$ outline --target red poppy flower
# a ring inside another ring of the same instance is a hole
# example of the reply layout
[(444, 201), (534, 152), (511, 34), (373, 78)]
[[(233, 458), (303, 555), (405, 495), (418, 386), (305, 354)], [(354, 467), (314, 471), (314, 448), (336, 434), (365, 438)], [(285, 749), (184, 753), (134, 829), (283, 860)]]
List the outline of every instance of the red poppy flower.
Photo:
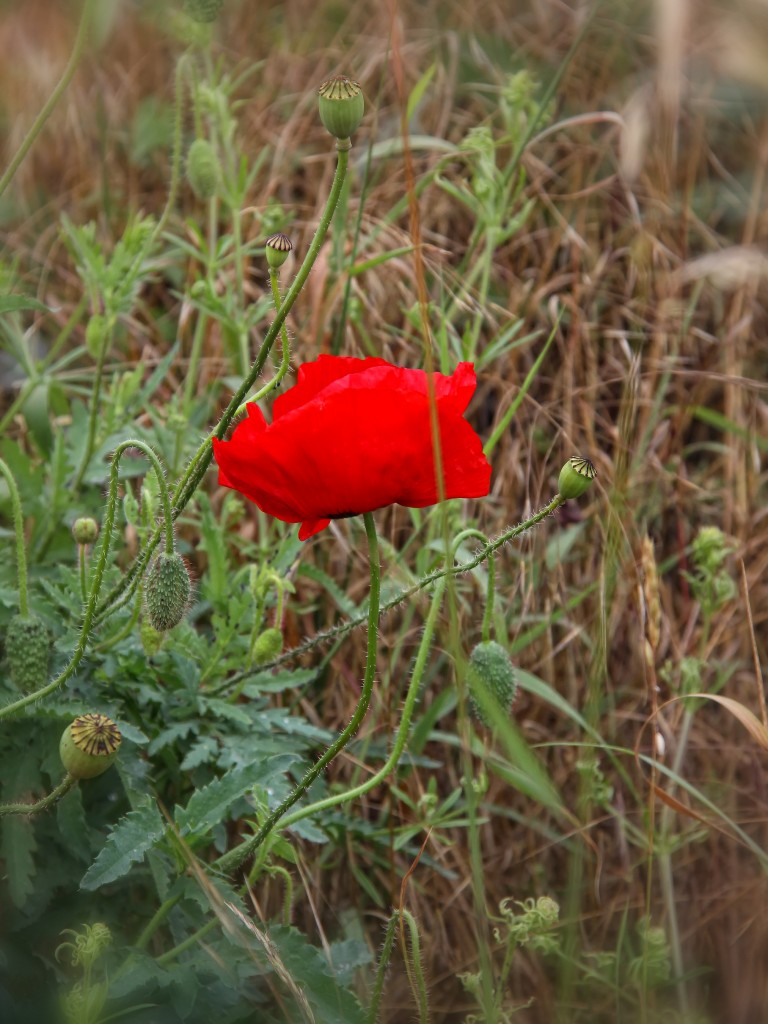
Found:
[[(325, 528), (331, 520), (370, 511), (395, 503), (410, 507), (426, 507), (439, 501), (433, 452), (426, 372), (400, 368), (381, 359), (323, 356), (298, 368), (298, 383), (274, 401), (272, 425), (268, 425), (256, 404), (247, 405), (248, 417), (237, 425), (230, 441), (213, 440), (214, 454), (219, 467), (219, 483), (239, 491), (265, 512), (285, 522), (302, 522), (299, 537), (303, 540)], [(481, 441), (463, 415), (477, 384), (473, 364), (462, 362), (451, 376), (432, 374), (440, 431), (444, 497), (479, 497), (488, 494), (491, 468), (482, 451)]]

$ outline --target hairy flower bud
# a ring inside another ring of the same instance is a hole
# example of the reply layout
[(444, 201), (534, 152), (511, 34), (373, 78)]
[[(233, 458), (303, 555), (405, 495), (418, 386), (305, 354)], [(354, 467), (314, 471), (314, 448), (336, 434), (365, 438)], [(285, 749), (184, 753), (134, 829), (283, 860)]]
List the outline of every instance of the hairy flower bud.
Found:
[(268, 265), (272, 269), (279, 269), (287, 259), (293, 247), (289, 237), (282, 233), (276, 233), (267, 238), (265, 244), (265, 253)]
[(581, 496), (591, 485), (596, 476), (594, 465), (587, 459), (577, 456), (573, 456), (565, 463), (559, 475), (558, 486), (559, 493), (563, 498), (572, 499)]
[(62, 763), (67, 772), (76, 779), (94, 778), (106, 771), (115, 759), (122, 741), (122, 736), (116, 724), (104, 714), (88, 713), (77, 718), (65, 728), (61, 738), (59, 750)]
[(98, 537), (99, 529), (98, 523), (93, 518), (87, 517), (75, 519), (72, 529), (72, 533), (76, 543), (84, 545), (94, 543)]
[(50, 647), (50, 638), (47, 627), (37, 616), (32, 615), (26, 616), (16, 615), (9, 622), (5, 638), (5, 651), (12, 681), (20, 689), (25, 691), (35, 689), (47, 682)]
[(361, 87), (358, 83), (344, 76), (337, 76), (323, 83), (319, 90), (319, 112), (321, 121), (327, 130), (338, 139), (348, 139), (358, 127), (364, 114), (364, 99)]
[(470, 698), (470, 711), (481, 722), (490, 726), (494, 724), (493, 715), (489, 706), (489, 698), (496, 703), (501, 711), (509, 713), (517, 693), (518, 686), (513, 667), (507, 651), (495, 641), (486, 641), (477, 645), (471, 653), (467, 679)]
[(162, 553), (158, 556), (146, 578), (145, 597), (147, 617), (150, 625), (160, 632), (164, 632), (176, 626), (184, 616), (191, 593), (190, 578), (182, 557), (177, 553), (172, 554)]
[(214, 21), (218, 15), (223, 5), (223, 0), (185, 0), (184, 6), (187, 13), (196, 21), (204, 23), (208, 23)]
[(89, 354), (94, 360), (98, 359), (106, 337), (107, 329), (107, 325), (106, 318), (100, 314), (94, 314), (90, 319), (86, 327), (85, 336), (85, 343)]
[(280, 629), (273, 627), (261, 633), (257, 638), (252, 647), (251, 653), (251, 657), (253, 664), (258, 665), (265, 664), (273, 660), (281, 653), (283, 644), (283, 637)]
[(216, 194), (220, 177), (220, 168), (218, 159), (211, 143), (204, 139), (199, 138), (192, 143), (188, 151), (186, 169), (187, 178), (194, 193), (200, 199), (208, 199)]

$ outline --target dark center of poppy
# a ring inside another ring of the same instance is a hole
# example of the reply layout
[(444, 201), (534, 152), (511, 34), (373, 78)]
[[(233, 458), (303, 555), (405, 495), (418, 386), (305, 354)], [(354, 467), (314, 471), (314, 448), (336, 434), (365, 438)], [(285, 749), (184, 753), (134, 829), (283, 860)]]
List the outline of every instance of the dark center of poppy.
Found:
[(358, 512), (351, 511), (349, 512), (345, 512), (327, 515), (321, 518), (328, 518), (334, 520), (353, 517), (359, 514)]

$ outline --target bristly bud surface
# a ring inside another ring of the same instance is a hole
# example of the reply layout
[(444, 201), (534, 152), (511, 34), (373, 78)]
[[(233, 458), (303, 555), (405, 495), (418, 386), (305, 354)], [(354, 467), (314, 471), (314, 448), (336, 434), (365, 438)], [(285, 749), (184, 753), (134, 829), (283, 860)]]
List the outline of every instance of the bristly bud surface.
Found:
[(34, 690), (47, 682), (50, 650), (50, 638), (47, 627), (37, 616), (31, 615), (27, 616), (15, 615), (8, 624), (5, 639), (5, 651), (12, 681), (22, 691)]
[(470, 656), (467, 680), (470, 698), (470, 711), (479, 721), (489, 726), (494, 726), (493, 715), (488, 703), (494, 703), (502, 714), (509, 712), (517, 694), (518, 688), (515, 672), (508, 653), (505, 648), (495, 641), (486, 641), (479, 644), (474, 648)]
[(349, 138), (360, 125), (364, 112), (364, 99), (361, 87), (358, 83), (344, 76), (337, 76), (323, 83), (319, 90), (319, 112), (322, 123), (333, 136), (341, 140)]
[(77, 543), (82, 545), (93, 544), (98, 537), (99, 529), (99, 525), (93, 518), (87, 517), (83, 517), (75, 520), (72, 529), (72, 533), (74, 538)]
[(187, 569), (181, 556), (175, 552), (171, 554), (162, 553), (157, 557), (146, 579), (145, 598), (147, 617), (150, 625), (159, 632), (165, 632), (176, 626), (184, 616), (191, 593), (191, 584)]
[(188, 151), (186, 169), (187, 179), (195, 195), (202, 200), (209, 199), (216, 194), (220, 178), (220, 168), (218, 159), (211, 143), (205, 139), (199, 138), (192, 143)]

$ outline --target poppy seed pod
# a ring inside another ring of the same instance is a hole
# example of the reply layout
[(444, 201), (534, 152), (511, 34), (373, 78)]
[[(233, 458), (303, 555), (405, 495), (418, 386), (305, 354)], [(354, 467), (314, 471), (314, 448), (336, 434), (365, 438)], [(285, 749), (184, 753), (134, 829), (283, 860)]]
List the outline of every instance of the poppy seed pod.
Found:
[(99, 529), (98, 523), (92, 518), (88, 517), (75, 519), (72, 529), (72, 533), (76, 543), (84, 545), (94, 543), (98, 537)]
[(470, 710), (474, 717), (484, 724), (492, 727), (494, 723), (487, 707), (487, 697), (491, 696), (503, 712), (509, 712), (517, 694), (518, 685), (513, 667), (507, 651), (495, 641), (488, 641), (478, 644), (472, 651), (469, 662), (468, 677), (468, 686), (470, 697)]
[(219, 13), (223, 5), (223, 0), (185, 0), (184, 6), (187, 13), (191, 17), (196, 21), (203, 23), (209, 23), (215, 20)]
[(575, 455), (567, 461), (561, 470), (558, 482), (558, 490), (561, 496), (566, 499), (574, 499), (582, 495), (591, 485), (596, 476), (594, 465), (587, 459)]
[(147, 617), (150, 625), (159, 632), (165, 632), (176, 626), (184, 616), (191, 593), (190, 578), (182, 557), (175, 552), (171, 554), (161, 553), (157, 558), (146, 578), (145, 597)]
[(188, 150), (186, 167), (187, 179), (195, 195), (202, 200), (211, 198), (217, 191), (220, 175), (220, 168), (218, 159), (211, 143), (204, 139), (195, 139)]
[(329, 132), (338, 139), (348, 139), (358, 127), (364, 114), (364, 99), (361, 87), (358, 83), (344, 76), (337, 76), (323, 83), (319, 90), (319, 112), (322, 123)]
[(50, 638), (47, 627), (37, 616), (31, 615), (27, 616), (15, 615), (8, 624), (5, 639), (5, 652), (9, 667), (11, 679), (18, 688), (25, 691), (37, 688), (47, 681), (50, 649)]
[(283, 644), (283, 637), (280, 629), (273, 627), (266, 630), (260, 634), (254, 643), (251, 652), (252, 661), (256, 665), (266, 664), (274, 659), (281, 653)]
[(276, 233), (267, 238), (265, 244), (265, 254), (269, 267), (274, 270), (279, 269), (285, 262), (293, 247), (289, 237), (282, 233)]
[(106, 771), (116, 758), (123, 738), (116, 724), (104, 714), (88, 713), (77, 718), (65, 728), (61, 738), (59, 750), (62, 763), (67, 772), (76, 779), (94, 778)]

